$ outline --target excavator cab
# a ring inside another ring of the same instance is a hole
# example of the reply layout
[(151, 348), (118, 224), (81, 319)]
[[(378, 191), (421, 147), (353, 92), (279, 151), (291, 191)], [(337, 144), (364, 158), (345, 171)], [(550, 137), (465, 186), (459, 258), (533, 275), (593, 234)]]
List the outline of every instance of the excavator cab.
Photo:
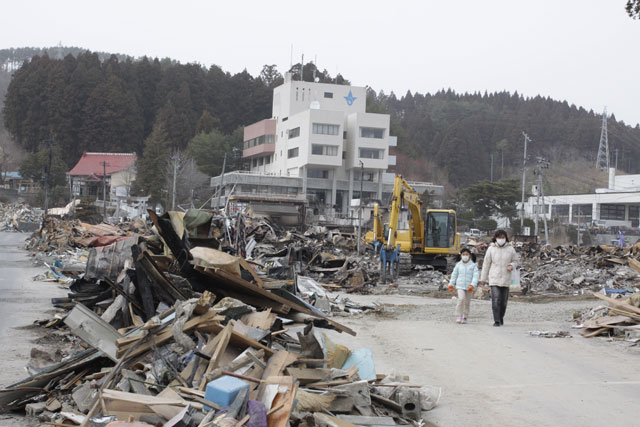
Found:
[(428, 210), (427, 212), (425, 224), (425, 248), (450, 248), (455, 246), (457, 225), (456, 227), (456, 216), (455, 212), (447, 210)]

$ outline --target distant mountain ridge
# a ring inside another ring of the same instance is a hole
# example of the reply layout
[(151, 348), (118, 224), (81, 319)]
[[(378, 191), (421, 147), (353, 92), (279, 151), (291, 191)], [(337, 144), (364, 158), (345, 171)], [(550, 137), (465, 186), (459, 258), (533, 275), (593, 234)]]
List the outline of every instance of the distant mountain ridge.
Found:
[[(144, 142), (156, 124), (162, 123), (174, 148), (181, 149), (202, 129), (203, 119), (223, 133), (230, 134), (240, 127), (270, 116), (272, 88), (282, 82), (282, 76), (275, 67), (266, 65), (260, 75), (255, 77), (245, 71), (233, 75), (216, 66), (206, 68), (197, 64), (183, 64), (169, 59), (133, 58), (128, 56), (89, 52), (80, 48), (59, 46), (50, 48), (0, 49), (0, 97), (6, 92), (3, 122), (12, 137), (29, 152), (39, 151), (42, 141), (54, 135), (67, 163), (72, 164), (85, 151), (135, 151), (142, 156)], [(458, 188), (490, 177), (492, 154), (495, 179), (517, 175), (522, 165), (522, 132), (526, 131), (532, 140), (529, 148), (530, 164), (539, 156), (544, 156), (556, 165), (571, 162), (595, 166), (602, 115), (567, 103), (537, 96), (529, 98), (507, 92), (460, 94), (450, 89), (428, 94), (408, 92), (402, 97), (368, 89), (368, 111), (391, 114), (391, 133), (398, 136), (398, 170), (410, 178), (444, 182)], [(640, 127), (629, 127), (611, 115), (608, 120), (610, 152), (614, 164), (616, 149), (619, 168), (627, 172), (640, 172)], [(332, 77), (325, 71), (315, 70), (321, 81), (349, 84), (340, 76)], [(315, 65), (304, 64), (304, 80), (313, 80)], [(299, 71), (300, 64), (296, 64), (292, 71)]]

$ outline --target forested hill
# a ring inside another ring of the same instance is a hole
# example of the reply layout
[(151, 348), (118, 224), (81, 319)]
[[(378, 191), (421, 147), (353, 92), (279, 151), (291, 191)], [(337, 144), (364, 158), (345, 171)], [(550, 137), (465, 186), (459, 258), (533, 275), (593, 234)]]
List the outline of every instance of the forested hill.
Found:
[[(84, 151), (135, 151), (140, 155), (145, 155), (145, 140), (151, 141), (152, 130), (161, 128), (164, 154), (176, 149), (184, 150), (197, 134), (213, 132), (230, 135), (243, 126), (270, 116), (272, 88), (282, 82), (282, 74), (273, 66), (266, 66), (258, 77), (245, 72), (231, 74), (216, 66), (206, 68), (197, 64), (182, 64), (169, 60), (100, 55), (84, 51), (65, 55), (36, 55), (15, 71), (7, 91), (4, 108), (4, 125), (17, 143), (29, 152), (38, 152), (51, 137), (62, 160), (70, 167)], [(368, 110), (392, 114), (392, 134), (398, 135), (398, 171), (414, 179), (429, 179), (459, 187), (489, 178), (492, 152), (495, 178), (513, 176), (522, 163), (522, 132), (526, 131), (532, 140), (529, 153), (533, 159), (541, 154), (556, 164), (581, 161), (595, 164), (601, 125), (601, 114), (547, 98), (526, 98), (516, 93), (458, 94), (451, 90), (428, 94), (409, 93), (401, 97), (368, 91)], [(640, 127), (631, 128), (611, 116), (608, 121), (610, 149), (613, 156), (618, 148), (618, 165), (629, 172), (640, 172)], [(349, 83), (340, 76), (331, 77), (326, 71), (316, 71), (321, 82)], [(304, 66), (304, 80), (313, 79), (315, 65), (309, 63)], [(232, 144), (225, 142), (227, 148), (238, 143), (236, 131)], [(209, 164), (207, 170), (216, 171), (217, 164)], [(8, 61), (0, 50), (0, 60)], [(221, 162), (221, 155), (210, 161)]]
[[(503, 92), (488, 94), (458, 94), (450, 90), (425, 95), (408, 93), (400, 99), (393, 95), (370, 94), (370, 111), (389, 111), (392, 115), (392, 133), (396, 133), (407, 166), (415, 163), (411, 159), (420, 159), (452, 184), (457, 187), (490, 178), (491, 154), (494, 161), (494, 178), (512, 176), (522, 165), (524, 140), (523, 131), (533, 140), (528, 145), (528, 152), (531, 163), (538, 156), (543, 156), (556, 165), (578, 162), (594, 166), (601, 134), (602, 114), (543, 97), (526, 98), (516, 93)], [(615, 163), (615, 150), (618, 149), (618, 164), (621, 169), (630, 172), (640, 172), (640, 127), (632, 128), (616, 120), (612, 114), (608, 120), (608, 133), (612, 164)], [(439, 178), (432, 175), (425, 178)]]

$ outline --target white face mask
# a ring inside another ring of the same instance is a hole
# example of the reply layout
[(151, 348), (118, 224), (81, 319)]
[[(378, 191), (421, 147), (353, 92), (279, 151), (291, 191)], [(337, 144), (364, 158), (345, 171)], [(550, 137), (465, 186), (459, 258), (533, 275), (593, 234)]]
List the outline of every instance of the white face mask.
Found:
[(496, 239), (496, 241), (497, 245), (502, 246), (504, 246), (506, 242), (506, 239), (502, 238), (500, 238)]
[(462, 255), (461, 258), (461, 260), (465, 263), (469, 261), (470, 257), (467, 255)]

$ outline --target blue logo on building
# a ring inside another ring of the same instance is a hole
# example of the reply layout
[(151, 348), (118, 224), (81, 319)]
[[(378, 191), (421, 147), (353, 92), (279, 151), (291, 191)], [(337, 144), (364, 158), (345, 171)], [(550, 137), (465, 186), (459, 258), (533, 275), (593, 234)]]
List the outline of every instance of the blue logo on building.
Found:
[(349, 106), (352, 106), (354, 102), (357, 98), (358, 97), (354, 97), (351, 90), (350, 89), (348, 96), (345, 96), (344, 98)]

